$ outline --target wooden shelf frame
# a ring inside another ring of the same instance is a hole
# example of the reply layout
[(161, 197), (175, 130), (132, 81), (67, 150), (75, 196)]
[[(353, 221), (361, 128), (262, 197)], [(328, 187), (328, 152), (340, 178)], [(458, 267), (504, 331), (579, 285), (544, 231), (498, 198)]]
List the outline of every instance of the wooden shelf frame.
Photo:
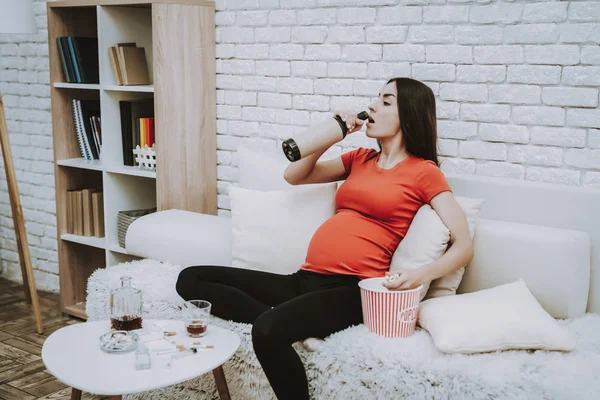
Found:
[[(57, 218), (57, 233), (61, 308), (64, 313), (85, 319), (85, 300), (87, 280), (94, 270), (136, 258), (117, 245), (116, 214), (123, 210), (156, 207), (159, 211), (173, 208), (217, 215), (216, 103), (215, 5), (213, 0), (73, 0), (47, 2), (48, 36)], [(154, 99), (156, 134), (157, 171), (123, 165), (119, 101), (141, 98)], [(98, 36), (100, 82), (93, 84), (66, 83), (55, 39), (61, 36)], [(100, 238), (73, 235), (67, 232), (67, 190), (92, 186), (104, 191), (104, 217), (106, 237)], [(116, 86), (108, 57), (108, 47), (116, 43), (134, 41), (146, 49), (152, 85), (140, 86)], [(99, 99), (101, 106), (102, 139), (101, 160), (88, 161), (81, 158), (71, 107), (72, 99)]]

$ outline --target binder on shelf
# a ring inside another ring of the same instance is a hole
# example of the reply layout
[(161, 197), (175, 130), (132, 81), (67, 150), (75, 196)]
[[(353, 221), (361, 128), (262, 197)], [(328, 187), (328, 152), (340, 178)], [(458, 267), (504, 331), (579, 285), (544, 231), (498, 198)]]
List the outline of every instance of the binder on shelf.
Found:
[(98, 41), (98, 37), (64, 36), (56, 39), (57, 43), (57, 47), (63, 70), (67, 82), (72, 83), (99, 83), (99, 68)]
[(102, 147), (100, 121), (100, 101), (87, 99), (73, 99), (72, 102), (73, 117), (76, 130), (77, 138), (82, 158), (89, 160), (99, 160)]
[(92, 117), (100, 115), (100, 100), (78, 100), (81, 113), (82, 120), (84, 128), (84, 132), (92, 154), (93, 158), (97, 160), (100, 159), (100, 147), (96, 146), (96, 142), (92, 128), (91, 119)]
[(66, 79), (69, 83), (77, 81), (74, 77), (73, 69), (70, 56), (67, 47), (66, 37), (60, 37), (56, 39), (57, 41), (57, 46), (58, 52), (60, 57), (63, 70)]

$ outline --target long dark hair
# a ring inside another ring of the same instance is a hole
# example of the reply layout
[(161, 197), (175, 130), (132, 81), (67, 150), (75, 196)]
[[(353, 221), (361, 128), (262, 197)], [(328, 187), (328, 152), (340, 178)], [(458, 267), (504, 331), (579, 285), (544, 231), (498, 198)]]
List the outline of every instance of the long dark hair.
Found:
[[(420, 81), (409, 78), (401, 77), (390, 79), (387, 83), (395, 82), (397, 91), (397, 103), (401, 129), (406, 149), (408, 153), (421, 158), (432, 161), (439, 166), (437, 154), (437, 128), (436, 105), (434, 93), (429, 87)], [(381, 152), (381, 144), (378, 139), (378, 144)]]

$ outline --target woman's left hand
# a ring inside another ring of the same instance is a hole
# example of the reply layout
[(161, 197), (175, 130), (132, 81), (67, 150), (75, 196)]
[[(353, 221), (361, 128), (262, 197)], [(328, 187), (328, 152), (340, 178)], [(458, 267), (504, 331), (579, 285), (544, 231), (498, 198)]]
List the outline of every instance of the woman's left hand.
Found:
[[(385, 280), (382, 285), (390, 290), (407, 290), (416, 288), (427, 281), (427, 278), (424, 273), (422, 268), (417, 268), (415, 269), (401, 269), (397, 272), (398, 276), (398, 279), (390, 281)], [(386, 272), (386, 276), (394, 275), (389, 272)]]

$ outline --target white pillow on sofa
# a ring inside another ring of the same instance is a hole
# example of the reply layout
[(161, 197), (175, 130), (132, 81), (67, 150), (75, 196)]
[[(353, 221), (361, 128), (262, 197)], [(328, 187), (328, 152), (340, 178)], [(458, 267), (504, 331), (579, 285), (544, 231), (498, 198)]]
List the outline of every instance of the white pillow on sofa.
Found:
[[(390, 273), (396, 273), (401, 269), (415, 269), (428, 264), (440, 258), (446, 251), (450, 236), (448, 228), (446, 227), (437, 213), (430, 205), (425, 204), (418, 211), (413, 219), (405, 236), (400, 242), (392, 257), (389, 270)], [(423, 284), (420, 296), (421, 301), (426, 295), (430, 285), (430, 281)]]
[[(407, 232), (392, 257), (389, 272), (396, 273), (400, 268), (409, 269), (419, 268), (438, 259), (446, 252), (450, 237), (450, 232), (434, 209), (426, 203), (419, 210), (412, 221)], [(448, 275), (430, 282), (425, 283), (421, 293), (421, 299), (454, 294), (461, 282), (464, 271), (464, 266), (458, 270)], [(458, 196), (454, 197), (465, 214), (472, 239), (474, 235), (479, 213), (485, 200)]]
[(284, 191), (261, 191), (231, 186), (230, 190), (232, 229), (232, 266), (235, 267), (284, 274), (289, 274), (298, 270), (305, 260), (309, 243), (314, 233), (322, 223), (335, 214), (335, 197), (337, 185), (333, 183), (311, 186), (298, 186)]
[[(463, 266), (456, 271), (448, 275), (432, 281), (426, 294), (425, 299), (451, 295), (455, 295), (458, 288), (462, 280), (466, 266)], [(480, 212), (485, 200), (483, 199), (455, 196), (456, 200), (461, 207), (466, 217), (469, 229), (471, 239), (473, 240), (475, 234)]]
[(266, 191), (278, 190), (285, 191), (294, 189), (294, 186), (286, 182), (283, 177), (285, 169), (291, 164), (281, 150), (277, 151), (270, 149), (261, 148), (256, 144), (252, 144), (252, 141), (248, 140), (243, 143), (237, 150), (239, 169), (239, 187), (248, 189)]
[(539, 303), (528, 288), (522, 278), (514, 282), (474, 292), (425, 300), (419, 305), (418, 324), (430, 333), (437, 349), (445, 353), (477, 353), (515, 349), (536, 349), (570, 351), (575, 348), (575, 341)]

